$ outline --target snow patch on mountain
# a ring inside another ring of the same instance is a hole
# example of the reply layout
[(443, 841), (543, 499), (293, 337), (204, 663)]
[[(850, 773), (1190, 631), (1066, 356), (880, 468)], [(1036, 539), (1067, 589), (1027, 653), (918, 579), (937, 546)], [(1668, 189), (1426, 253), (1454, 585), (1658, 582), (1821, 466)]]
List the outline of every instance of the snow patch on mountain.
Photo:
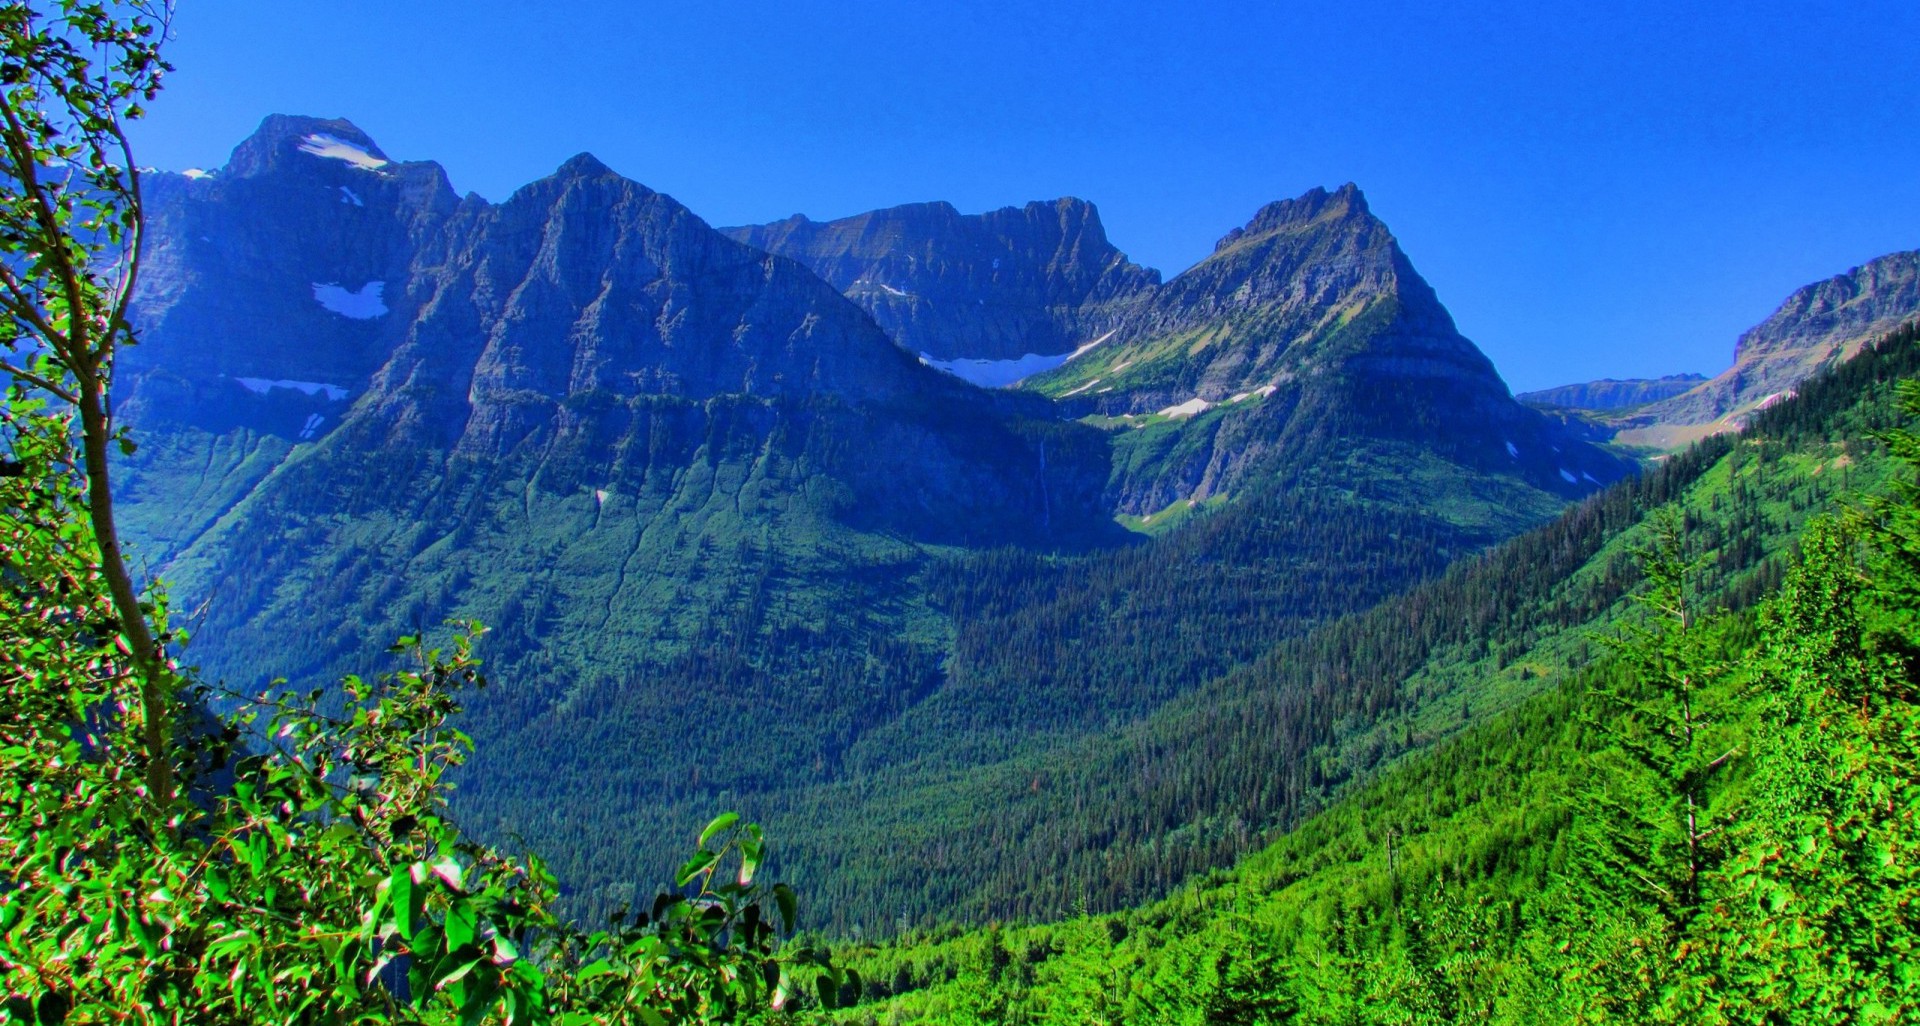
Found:
[(285, 389), (299, 391), (311, 396), (324, 395), (328, 400), (337, 401), (347, 398), (349, 391), (346, 387), (327, 383), (280, 379), (269, 379), (249, 377), (242, 377), (233, 379), (244, 388), (257, 394), (265, 395), (276, 389)]
[(1161, 416), (1177, 419), (1192, 417), (1202, 413), (1211, 408), (1214, 404), (1199, 397), (1195, 397), (1182, 403), (1162, 409), (1157, 413)]
[(1116, 331), (1108, 331), (1107, 333), (1077, 348), (1060, 360), (1064, 363), (1078, 357), (1098, 346), (1112, 337)]
[(1011, 386), (1028, 377), (1054, 369), (1066, 363), (1074, 354), (1027, 354), (1018, 358), (1002, 360), (960, 358), (951, 360), (936, 360), (930, 354), (920, 353), (921, 362), (933, 368), (955, 376), (981, 387), (1000, 388)]
[(299, 147), (301, 151), (321, 158), (341, 160), (364, 170), (376, 171), (390, 162), (374, 156), (362, 147), (329, 134), (316, 133), (305, 136)]
[(363, 320), (376, 318), (390, 312), (383, 300), (384, 281), (373, 281), (364, 285), (357, 291), (349, 290), (336, 283), (312, 283), (314, 298), (328, 311), (353, 319)]

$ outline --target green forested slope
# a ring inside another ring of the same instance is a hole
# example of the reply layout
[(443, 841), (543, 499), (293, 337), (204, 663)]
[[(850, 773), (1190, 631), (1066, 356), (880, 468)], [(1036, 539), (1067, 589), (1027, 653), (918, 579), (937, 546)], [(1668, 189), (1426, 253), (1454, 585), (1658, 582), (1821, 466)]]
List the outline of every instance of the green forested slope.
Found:
[[(1710, 556), (1700, 586), (1744, 606), (1778, 577), (1781, 556), (1803, 524), (1841, 495), (1877, 486), (1887, 469), (1868, 433), (1892, 424), (1891, 382), (1920, 370), (1920, 357), (1910, 331), (1803, 389), (1800, 400), (1777, 407), (1742, 436), (1713, 439), (1569, 510), (1552, 524), (1512, 540), (1364, 613), (1279, 641), (1259, 657), (1114, 730), (1055, 741), (965, 773), (940, 767), (896, 769), (754, 806), (768, 822), (805, 824), (782, 850), (834, 866), (833, 873), (804, 880), (828, 904), (827, 917), (841, 933), (991, 918), (1057, 918), (1078, 908), (1119, 909), (1164, 892), (1193, 873), (1228, 864), (1404, 752), (1421, 749), (1553, 685), (1595, 655), (1590, 632), (1618, 616), (1639, 573), (1633, 551), (1646, 510), (1665, 504), (1683, 512), (1693, 544)], [(891, 914), (875, 922), (876, 904)]]
[[(1909, 892), (1913, 763), (1876, 762), (1915, 752), (1911, 682), (1858, 657), (1860, 645), (1909, 658), (1915, 594), (1884, 534), (1861, 551), (1831, 528), (1813, 537), (1811, 564), (1784, 576), (1790, 544), (1813, 513), (1884, 491), (1892, 465), (1871, 433), (1896, 424), (1890, 382), (1917, 369), (1913, 334), (1906, 331), (1764, 416), (1742, 436), (1693, 449), (1641, 483), (1637, 505), (1614, 492), (1564, 520), (1600, 526), (1611, 503), (1626, 521), (1566, 578), (1607, 595), (1636, 580), (1649, 552), (1672, 563), (1638, 594), (1670, 597), (1685, 583), (1686, 628), (1639, 605), (1518, 602), (1481, 617), (1494, 644), (1448, 647), (1400, 678), (1404, 715), (1373, 735), (1372, 757), (1464, 717), (1466, 728), (1385, 772), (1266, 847), (1162, 900), (1117, 915), (966, 933), (949, 926), (856, 955), (871, 1016), (885, 1021), (1390, 1022), (1725, 1020), (1769, 1007), (1785, 1021), (1896, 1021), (1916, 1007), (1898, 968), (1911, 937), (1881, 918)], [(1550, 528), (1449, 573), (1447, 580), (1491, 571), (1505, 552), (1552, 553)], [(1675, 899), (1687, 863), (1682, 798), (1698, 803), (1696, 895)], [(1673, 741), (1672, 723), (1690, 724), (1698, 742), (1681, 752)], [(1906, 487), (1906, 560), (1912, 563), (1913, 491)], [(1229, 825), (1195, 819), (1193, 832), (1230, 836)], [(1890, 803), (1878, 815), (1858, 807), (1864, 793)], [(1872, 640), (1848, 644), (1833, 633), (1865, 629)], [(1881, 584), (1864, 592), (1856, 557)], [(1381, 626), (1396, 601), (1359, 619)], [(1839, 895), (1863, 906), (1849, 923)], [(1573, 632), (1550, 629), (1556, 619), (1587, 625)], [(1516, 599), (1530, 594), (1513, 563)], [(1672, 680), (1694, 681), (1682, 704)], [(1770, 868), (1801, 859), (1786, 878)]]

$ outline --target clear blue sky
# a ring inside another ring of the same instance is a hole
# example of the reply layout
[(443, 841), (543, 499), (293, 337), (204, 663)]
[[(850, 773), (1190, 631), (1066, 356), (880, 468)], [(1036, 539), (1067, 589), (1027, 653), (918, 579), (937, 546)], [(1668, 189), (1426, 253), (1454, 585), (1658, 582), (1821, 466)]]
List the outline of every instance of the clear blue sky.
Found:
[(211, 168), (269, 112), (348, 117), (397, 158), (441, 161), (457, 188), (499, 200), (581, 150), (682, 201), (715, 225), (765, 221), (801, 211), (819, 220), (904, 202), (946, 198), (966, 212), (1073, 194), (1098, 203), (1112, 239), (1138, 261), (1176, 274), (1266, 201), (1356, 180), (1457, 319), (1517, 390), (1594, 377), (1723, 370), (1736, 337), (1797, 287), (1894, 250), (1920, 248), (1920, 5), (1909, 2), (1569, 3), (1142, 3), (592, 0), (555, 4), (485, 0), (179, 0), (170, 85), (134, 138), (143, 164)]

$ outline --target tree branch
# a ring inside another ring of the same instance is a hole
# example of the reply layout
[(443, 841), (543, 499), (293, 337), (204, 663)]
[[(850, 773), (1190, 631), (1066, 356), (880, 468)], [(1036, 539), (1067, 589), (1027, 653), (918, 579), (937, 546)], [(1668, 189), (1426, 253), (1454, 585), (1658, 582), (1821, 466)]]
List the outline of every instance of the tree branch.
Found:
[(42, 376), (4, 361), (0, 361), (0, 372), (4, 372), (49, 392), (66, 402), (77, 405), (79, 401), (77, 396)]

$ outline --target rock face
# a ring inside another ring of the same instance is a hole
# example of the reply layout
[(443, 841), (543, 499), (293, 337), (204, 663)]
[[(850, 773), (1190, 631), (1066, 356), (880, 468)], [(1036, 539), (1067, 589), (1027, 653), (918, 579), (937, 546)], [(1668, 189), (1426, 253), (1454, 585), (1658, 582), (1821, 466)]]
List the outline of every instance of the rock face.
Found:
[[(666, 593), (624, 573), (589, 527), (648, 530), (724, 503), (727, 537), (766, 531), (780, 517), (928, 542), (1075, 546), (1116, 531), (1101, 501), (1107, 455), (1097, 431), (1054, 421), (1038, 399), (986, 394), (927, 368), (896, 346), (858, 307), (800, 265), (723, 237), (678, 203), (581, 156), (499, 204), (454, 197), (437, 165), (395, 163), (346, 121), (273, 117), (215, 173), (157, 177), (150, 225), (155, 248), (134, 312), (144, 343), (129, 352), (117, 385), (125, 415), (152, 443), (126, 480), (132, 532), (188, 591), (239, 588), (218, 615), (240, 637), (296, 599), (275, 581), (306, 580), (366, 589), (338, 601), (371, 626), (393, 618), (397, 587), (421, 608), (473, 608), (496, 598), (466, 590), (484, 576), (517, 572), (533, 577), (572, 551), (586, 572), (623, 580), (596, 608), (627, 609), (635, 631), (657, 622)], [(679, 560), (699, 554), (700, 531), (688, 528), (648, 540)], [(416, 562), (422, 531), (441, 539), (441, 555)]]
[(1682, 393), (1660, 401), (1616, 422), (1616, 442), (1670, 449), (1721, 431), (1739, 429), (1748, 414), (1787, 394), (1802, 381), (1826, 367), (1855, 355), (1862, 346), (1920, 317), (1920, 250), (1888, 254), (1847, 272), (1797, 290), (1763, 322), (1742, 334), (1736, 343), (1732, 368)]
[(1474, 453), (1468, 473), (1521, 473), (1531, 484), (1558, 495), (1578, 494), (1625, 472), (1626, 466), (1514, 401), (1485, 357), (1456, 331), (1449, 315), (1353, 184), (1267, 205), (1219, 241), (1210, 257), (1169, 281), (1130, 263), (1108, 242), (1091, 205), (1071, 199), (968, 216), (940, 203), (894, 208), (822, 224), (803, 218), (727, 231), (736, 238), (799, 259), (867, 308), (899, 344), (942, 369), (990, 388), (1016, 384), (1055, 398), (1069, 414), (1147, 432), (1120, 434), (1110, 499), (1123, 513), (1145, 516), (1181, 500), (1196, 502), (1239, 492), (1259, 477), (1289, 477), (1277, 465), (1325, 460), (1302, 443), (1355, 431), (1401, 441), (1424, 435), (1420, 448)]
[[(1016, 420), (1019, 402), (982, 396), (918, 365), (832, 287), (791, 261), (727, 239), (679, 204), (582, 155), (497, 206), (473, 196), (457, 201), (438, 165), (394, 162), (348, 121), (274, 116), (213, 174), (158, 175), (151, 209), (152, 254), (134, 314), (143, 337), (122, 366), (131, 416), (293, 433), (300, 440), (323, 438), (344, 421), (360, 443), (422, 447), (471, 456), (503, 457), (538, 432), (582, 427), (579, 410), (658, 399), (689, 407), (720, 401), (777, 409), (921, 410), (937, 404), (955, 424)], [(317, 402), (337, 414), (319, 424), (277, 416), (279, 405), (306, 411)], [(946, 459), (909, 477), (969, 476)]]
[(1450, 316), (1354, 184), (1268, 205), (1218, 242), (1212, 255), (1163, 285), (1106, 309), (1098, 345), (1026, 385), (1123, 429), (1112, 492), (1126, 512), (1145, 515), (1180, 500), (1192, 502), (1235, 494), (1266, 479), (1292, 481), (1303, 469), (1302, 457), (1339, 466), (1365, 465), (1368, 450), (1391, 467), (1385, 474), (1418, 477), (1410, 465), (1435, 457), (1471, 474), (1511, 474), (1550, 494), (1574, 496), (1630, 471), (1627, 466), (1514, 400), (1488, 360), (1456, 330)]
[(1485, 357), (1456, 331), (1450, 317), (1381, 221), (1371, 213), (1359, 189), (1350, 183), (1331, 193), (1317, 188), (1296, 199), (1271, 203), (1219, 241), (1210, 256), (1157, 289), (1144, 293), (1099, 326), (1107, 339), (1097, 351), (1052, 375), (1042, 389), (1056, 394), (1088, 382), (1099, 367), (1104, 388), (1089, 389), (1083, 401), (1107, 413), (1145, 413), (1195, 398), (1215, 402), (1335, 365), (1408, 381), (1439, 377), (1486, 391), (1489, 403), (1505, 397), (1505, 389)]
[(409, 290), (416, 251), (433, 239), (458, 202), (442, 170), (432, 163), (393, 163), (358, 129), (346, 121), (274, 116), (235, 150), (227, 166), (214, 173), (157, 174), (147, 177), (148, 251), (132, 316), (141, 329), (141, 342), (121, 359), (121, 385), (140, 381), (130, 412), (136, 417), (187, 417), (215, 427), (245, 422), (291, 435), (315, 437), (318, 416), (333, 426), (405, 335), (419, 301)]
[(1576, 410), (1611, 411), (1630, 409), (1687, 392), (1707, 380), (1706, 375), (1688, 373), (1664, 376), (1656, 379), (1603, 379), (1517, 394), (1515, 398), (1527, 404)]
[(1158, 273), (1133, 264), (1109, 242), (1094, 205), (1078, 199), (1064, 198), (965, 216), (945, 202), (905, 205), (828, 222), (813, 222), (801, 215), (773, 224), (721, 229), (736, 240), (800, 261), (866, 309), (898, 344), (933, 361), (999, 361), (1068, 353), (1091, 338), (1088, 325), (1099, 319), (1101, 309), (1159, 284)]

